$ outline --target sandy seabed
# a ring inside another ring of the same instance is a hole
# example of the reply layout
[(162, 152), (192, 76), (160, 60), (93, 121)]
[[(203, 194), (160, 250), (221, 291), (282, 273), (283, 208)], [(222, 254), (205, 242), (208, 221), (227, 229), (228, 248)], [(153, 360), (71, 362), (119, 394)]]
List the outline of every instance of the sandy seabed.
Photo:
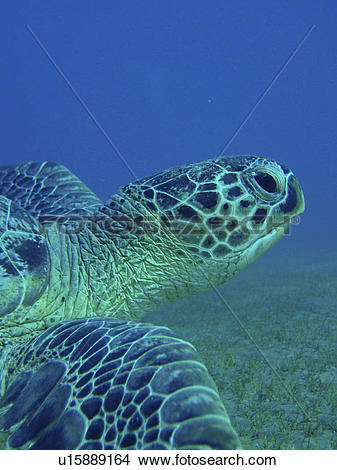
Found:
[(231, 281), (219, 287), (221, 293), (243, 324), (244, 329), (214, 291), (201, 295), (187, 298), (173, 304), (162, 306), (143, 320), (149, 322), (170, 327), (180, 336), (194, 344), (216, 383), (233, 425), (237, 431), (245, 448), (256, 449), (337, 449), (337, 249), (334, 245), (317, 248), (317, 244), (291, 245), (287, 239), (281, 248), (275, 247)]

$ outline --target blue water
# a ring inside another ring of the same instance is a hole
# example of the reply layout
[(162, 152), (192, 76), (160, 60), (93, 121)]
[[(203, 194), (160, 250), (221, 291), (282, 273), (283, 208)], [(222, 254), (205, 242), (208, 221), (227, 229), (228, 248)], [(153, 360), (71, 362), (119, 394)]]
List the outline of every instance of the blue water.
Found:
[(233, 0), (219, 1), (107, 1), (32, 1), (20, 0), (2, 6), (0, 37), (1, 77), (1, 164), (26, 160), (55, 160), (64, 163), (105, 200), (133, 178), (26, 28), (28, 24), (123, 155), (136, 175), (142, 177), (171, 166), (215, 156), (231, 137), (311, 26), (316, 26), (227, 149), (228, 154), (261, 154), (285, 163), (295, 171), (305, 191), (307, 209), (293, 235), (293, 243), (334, 242), (336, 227), (336, 115), (337, 82), (336, 51), (337, 32), (336, 28), (337, 4), (333, 0), (320, 3), (313, 0), (292, 2), (263, 0), (250, 2)]

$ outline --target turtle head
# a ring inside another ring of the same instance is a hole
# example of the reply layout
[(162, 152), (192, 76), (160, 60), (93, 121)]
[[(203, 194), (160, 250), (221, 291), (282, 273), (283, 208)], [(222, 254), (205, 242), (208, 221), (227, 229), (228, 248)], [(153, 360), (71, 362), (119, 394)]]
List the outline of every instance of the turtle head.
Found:
[(46, 288), (48, 280), (49, 264), (49, 257), (47, 245), (39, 224), (32, 215), (4, 196), (0, 196), (0, 322), (2, 317), (16, 311), (19, 307), (32, 305), (37, 300), (38, 300)]
[(304, 211), (304, 200), (301, 188), (294, 174), (286, 167), (266, 158), (253, 156), (222, 157), (220, 157), (167, 170), (153, 176), (136, 181), (122, 190), (122, 195), (131, 197), (151, 213), (155, 213), (161, 222), (161, 226), (170, 232), (180, 247), (180, 252), (188, 253), (214, 283), (219, 284), (227, 280), (253, 261), (268, 249), (287, 232), (291, 218)]

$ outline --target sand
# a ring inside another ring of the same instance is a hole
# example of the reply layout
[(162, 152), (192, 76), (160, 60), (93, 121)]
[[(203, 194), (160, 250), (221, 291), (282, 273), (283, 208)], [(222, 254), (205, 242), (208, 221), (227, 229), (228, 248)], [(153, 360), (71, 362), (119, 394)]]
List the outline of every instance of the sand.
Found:
[[(298, 245), (290, 244), (290, 240), (284, 240), (282, 246), (274, 248), (236, 277), (218, 288), (244, 326), (244, 330), (214, 291), (161, 307), (146, 317), (145, 321), (168, 326), (185, 339), (194, 344), (215, 381), (228, 412), (245, 448), (254, 449), (337, 449), (337, 357), (336, 348), (337, 326), (337, 254), (335, 246), (312, 249), (316, 244)], [(245, 331), (249, 332), (260, 351), (256, 347)]]

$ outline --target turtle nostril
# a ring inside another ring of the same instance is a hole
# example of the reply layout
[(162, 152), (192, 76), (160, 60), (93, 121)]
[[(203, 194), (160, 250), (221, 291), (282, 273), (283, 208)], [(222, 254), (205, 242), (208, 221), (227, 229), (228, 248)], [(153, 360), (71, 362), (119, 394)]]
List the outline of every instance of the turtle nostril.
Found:
[(266, 173), (257, 173), (254, 177), (257, 183), (258, 183), (261, 188), (270, 193), (274, 193), (277, 192), (277, 183), (273, 177), (270, 174)]

